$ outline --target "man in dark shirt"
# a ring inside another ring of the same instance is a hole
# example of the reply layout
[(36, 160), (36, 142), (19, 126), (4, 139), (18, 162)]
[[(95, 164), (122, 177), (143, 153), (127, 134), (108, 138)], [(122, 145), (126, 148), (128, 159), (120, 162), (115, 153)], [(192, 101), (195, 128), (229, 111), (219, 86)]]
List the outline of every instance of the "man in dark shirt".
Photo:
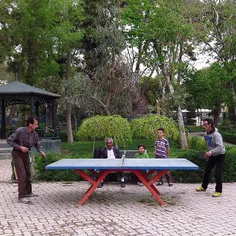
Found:
[(34, 146), (43, 158), (47, 157), (46, 156), (41, 147), (38, 134), (35, 130), (38, 126), (38, 121), (37, 117), (29, 116), (26, 121), (26, 127), (21, 127), (15, 130), (13, 134), (7, 139), (7, 143), (13, 148), (12, 152), (12, 156), (16, 171), (18, 179), (18, 201), (27, 204), (31, 201), (26, 198), (36, 196), (38, 196), (32, 193), (31, 175), (30, 166), (29, 152), (33, 146)]
[[(106, 138), (105, 142), (106, 146), (105, 148), (101, 149), (100, 156), (100, 158), (110, 159), (121, 158), (119, 148), (113, 146), (113, 139), (111, 138)], [(120, 174), (121, 183), (121, 187), (125, 187), (125, 183), (124, 174), (123, 172), (118, 173)], [(99, 188), (103, 187), (103, 180), (100, 185), (97, 187)]]

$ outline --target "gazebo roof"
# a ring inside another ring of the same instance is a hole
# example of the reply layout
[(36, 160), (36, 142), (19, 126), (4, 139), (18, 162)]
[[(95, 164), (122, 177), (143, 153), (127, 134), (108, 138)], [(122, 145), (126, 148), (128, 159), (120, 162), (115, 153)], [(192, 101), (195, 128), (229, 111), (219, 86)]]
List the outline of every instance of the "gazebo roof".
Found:
[(54, 98), (58, 98), (62, 97), (58, 94), (53, 93), (45, 91), (46, 90), (41, 89), (25, 84), (18, 81), (14, 81), (14, 82), (4, 85), (0, 86), (0, 96), (3, 95), (29, 95), (29, 94), (33, 95), (37, 95)]
[(4, 85), (0, 86), (0, 97), (1, 117), (2, 115), (1, 124), (1, 128), (0, 132), (1, 134), (1, 138), (5, 138), (6, 136), (6, 127), (5, 120), (6, 116), (5, 111), (7, 106), (21, 104), (30, 105), (30, 114), (33, 115), (37, 115), (38, 117), (39, 111), (39, 106), (42, 104), (51, 104), (52, 110), (52, 125), (54, 129), (56, 126), (56, 100), (61, 97), (59, 94), (52, 93), (20, 82), (18, 81), (14, 81), (14, 82)]

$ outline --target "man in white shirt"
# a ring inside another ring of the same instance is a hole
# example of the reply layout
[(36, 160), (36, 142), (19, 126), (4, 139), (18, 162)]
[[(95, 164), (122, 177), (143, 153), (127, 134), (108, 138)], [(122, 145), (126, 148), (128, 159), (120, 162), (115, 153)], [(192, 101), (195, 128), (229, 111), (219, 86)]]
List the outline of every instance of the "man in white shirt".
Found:
[[(106, 146), (106, 147), (101, 150), (101, 158), (113, 159), (117, 158), (121, 158), (120, 153), (118, 147), (114, 147), (113, 144), (113, 139), (111, 138), (106, 138), (105, 142)], [(124, 174), (123, 172), (120, 173), (121, 181), (121, 187), (125, 187)], [(103, 187), (103, 182), (101, 182), (101, 184), (97, 187)]]

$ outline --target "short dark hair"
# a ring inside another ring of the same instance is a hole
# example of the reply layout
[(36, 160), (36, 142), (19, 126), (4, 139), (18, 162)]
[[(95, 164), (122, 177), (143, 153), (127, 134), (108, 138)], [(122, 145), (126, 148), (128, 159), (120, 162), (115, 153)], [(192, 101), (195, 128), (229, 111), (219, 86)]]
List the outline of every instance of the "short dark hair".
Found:
[(163, 127), (161, 127), (157, 129), (159, 130), (157, 131), (162, 131), (164, 134), (165, 131)]
[(203, 121), (209, 122), (207, 123), (212, 125), (210, 126), (213, 127), (214, 127), (214, 121), (213, 120), (209, 118), (205, 118)]
[(146, 149), (145, 145), (140, 144), (139, 146), (138, 144), (138, 150), (140, 147), (144, 147), (142, 148)]
[(29, 116), (26, 121), (26, 126), (29, 126), (29, 124), (34, 124), (34, 121), (37, 120), (38, 122), (38, 118), (35, 116)]

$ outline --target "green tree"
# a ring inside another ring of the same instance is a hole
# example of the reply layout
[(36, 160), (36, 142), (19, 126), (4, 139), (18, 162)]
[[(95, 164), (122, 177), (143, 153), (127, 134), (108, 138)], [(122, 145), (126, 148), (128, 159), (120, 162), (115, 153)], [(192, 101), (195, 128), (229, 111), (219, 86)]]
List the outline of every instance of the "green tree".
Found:
[(183, 116), (181, 111), (181, 107), (185, 94), (185, 90), (182, 90), (183, 87), (182, 82), (184, 74), (187, 70), (188, 64), (184, 58), (185, 57), (190, 57), (192, 51), (191, 49), (192, 29), (191, 25), (185, 17), (185, 6), (184, 1), (151, 1), (147, 0), (138, 2), (133, 0), (127, 0), (127, 7), (123, 13), (124, 24), (129, 26), (125, 28), (128, 43), (131, 48), (135, 47), (139, 49), (134, 55), (134, 60), (136, 64), (136, 71), (140, 71), (142, 64), (147, 72), (150, 67), (149, 74), (150, 77), (154, 72), (159, 76), (160, 74), (166, 80), (161, 82), (162, 99), (165, 99), (168, 93), (173, 99), (171, 100), (176, 102), (176, 107), (180, 133), (181, 135), (181, 144), (182, 148), (187, 148), (188, 144), (184, 130)]
[(59, 24), (57, 24), (55, 32), (57, 37), (57, 42), (58, 52), (65, 56), (66, 60), (65, 61), (65, 77), (66, 81), (65, 92), (66, 115), (67, 131), (68, 142), (73, 143), (72, 125), (71, 121), (72, 105), (71, 98), (72, 100), (71, 91), (71, 76), (73, 76), (71, 69), (72, 62), (73, 58), (73, 53), (79, 45), (82, 39), (82, 32), (78, 25), (80, 25), (77, 21), (82, 19), (83, 15), (82, 14), (82, 10), (81, 1), (76, 1), (72, 0), (70, 1), (64, 0), (66, 1), (61, 1), (57, 2), (57, 7), (58, 13), (62, 16), (57, 20), (60, 20)]
[[(77, 136), (81, 138), (86, 138), (93, 139), (95, 143), (96, 138), (97, 139), (104, 139), (108, 137), (112, 137), (117, 145), (118, 145), (120, 142), (123, 147), (125, 150), (126, 143), (132, 141), (131, 137), (132, 137), (130, 126), (129, 122), (125, 119), (117, 115), (113, 115), (115, 116), (95, 116), (84, 120), (77, 133)], [(96, 146), (94, 145), (93, 149)]]
[[(74, 74), (71, 68), (75, 68), (75, 60), (80, 44), (83, 35), (80, 27), (83, 17), (83, 4), (82, 0), (44, 0), (40, 1), (32, 0), (17, 0), (14, 4), (10, 1), (4, 2), (0, 1), (0, 11), (4, 13), (4, 19), (0, 33), (7, 38), (8, 52), (1, 55), (9, 63), (9, 67), (13, 72), (18, 73), (19, 79), (29, 84), (45, 88), (54, 92), (60, 93), (63, 85), (66, 85), (66, 95), (64, 100), (66, 104), (67, 123), (68, 135), (68, 141), (73, 143), (73, 138), (71, 124), (71, 92), (70, 90), (71, 78)], [(3, 39), (0, 44), (3, 45)]]
[(85, 16), (86, 16), (84, 24), (85, 34), (83, 41), (83, 50), (85, 66), (84, 70), (89, 79), (85, 93), (88, 98), (93, 100), (97, 106), (101, 107), (104, 110), (98, 113), (102, 114), (111, 115), (120, 112), (126, 112), (132, 109), (123, 109), (126, 107), (131, 107), (132, 103), (132, 93), (135, 89), (135, 78), (130, 69), (126, 64), (121, 54), (125, 47), (125, 39), (121, 29), (120, 10), (120, 0), (115, 0), (107, 1), (87, 0), (85, 3)]
[(141, 118), (131, 120), (131, 128), (133, 136), (133, 137), (138, 138), (147, 138), (156, 139), (157, 135), (157, 129), (161, 127), (165, 128), (165, 135), (167, 139), (174, 140), (176, 141), (179, 140), (179, 133), (178, 129), (174, 120), (165, 116), (155, 115), (147, 115)]
[[(199, 2), (195, 0), (193, 4), (195, 7), (195, 13), (190, 17), (196, 32), (195, 39), (196, 37), (197, 42), (204, 45), (203, 50), (206, 53), (208, 53), (208, 57), (218, 62), (227, 75), (228, 79), (226, 85), (224, 82), (224, 86), (226, 86), (231, 93), (231, 103), (227, 104), (233, 107), (234, 113), (234, 117), (236, 117), (236, 95), (235, 91), (236, 81), (235, 59), (236, 45), (236, 6), (235, 1), (231, 0), (207, 0)], [(216, 120), (218, 120), (218, 113), (216, 113)]]
[(11, 1), (0, 1), (0, 7), (1, 13), (4, 12), (4, 17), (1, 32), (3, 36), (1, 43), (1, 47), (7, 45), (5, 55), (2, 55), (9, 64), (9, 68), (15, 73), (17, 71), (19, 79), (31, 85), (35, 85), (38, 71), (38, 68), (42, 62), (44, 62), (47, 57), (47, 52), (51, 42), (50, 28), (52, 29), (54, 20), (49, 7), (48, 6), (48, 0), (37, 1), (33, 0), (19, 0), (14, 3)]
[(228, 86), (230, 79), (224, 67), (219, 63), (213, 63), (210, 67), (197, 71), (192, 78), (189, 78), (186, 83), (186, 85), (189, 91), (191, 96), (190, 96), (189, 100), (193, 101), (195, 108), (212, 108), (212, 114), (214, 118), (215, 125), (218, 126), (220, 114), (222, 108), (222, 104), (230, 104), (231, 96)]

